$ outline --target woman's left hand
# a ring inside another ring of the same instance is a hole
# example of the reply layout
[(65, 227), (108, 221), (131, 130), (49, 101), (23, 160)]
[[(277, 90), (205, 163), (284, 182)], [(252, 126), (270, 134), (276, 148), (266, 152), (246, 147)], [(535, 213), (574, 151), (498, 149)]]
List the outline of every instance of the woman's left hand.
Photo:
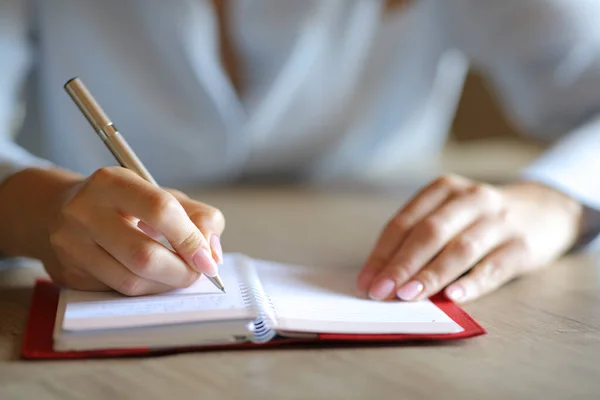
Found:
[(527, 182), (501, 187), (482, 184), (457, 176), (443, 176), (423, 189), (388, 222), (360, 274), (357, 283), (359, 293), (376, 300), (399, 298), (403, 300), (417, 300), (429, 297), (445, 289), (448, 296), (459, 303), (475, 299), (496, 289), (513, 278), (543, 267), (569, 250), (579, 237), (583, 206), (571, 198), (555, 190), (537, 183)]

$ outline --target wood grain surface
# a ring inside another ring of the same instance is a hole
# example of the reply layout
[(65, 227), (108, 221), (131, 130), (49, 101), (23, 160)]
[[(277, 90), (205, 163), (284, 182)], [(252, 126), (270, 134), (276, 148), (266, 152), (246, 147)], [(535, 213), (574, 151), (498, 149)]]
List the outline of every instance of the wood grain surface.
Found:
[[(0, 270), (0, 399), (264, 399), (375, 399), (379, 398), (424, 399), (600, 399), (600, 254), (578, 254), (566, 257), (542, 272), (512, 282), (491, 295), (463, 307), (489, 331), (487, 335), (459, 343), (372, 348), (346, 348), (252, 351), (209, 352), (150, 358), (71, 361), (22, 361), (18, 355), (34, 280), (43, 271), (39, 265), (29, 261), (5, 263)], [(310, 189), (249, 187), (196, 193), (197, 197), (222, 209), (228, 220), (223, 242), (226, 251), (239, 251), (257, 257), (287, 262), (321, 265), (356, 265), (363, 261), (381, 227), (410, 193), (373, 194), (340, 190), (322, 193)]]

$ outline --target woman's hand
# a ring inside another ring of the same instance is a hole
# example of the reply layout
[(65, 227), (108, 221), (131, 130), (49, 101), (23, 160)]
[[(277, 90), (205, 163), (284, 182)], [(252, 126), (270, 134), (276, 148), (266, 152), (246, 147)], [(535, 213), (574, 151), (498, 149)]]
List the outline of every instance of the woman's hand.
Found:
[(359, 293), (376, 300), (399, 298), (403, 300), (416, 300), (428, 297), (444, 289), (449, 297), (460, 302), (474, 299), (492, 291), (513, 278), (544, 266), (570, 249), (580, 235), (581, 205), (563, 194), (540, 184), (525, 182), (500, 188), (478, 183), (456, 176), (445, 176), (435, 181), (420, 192), (388, 222), (359, 276), (357, 284)]
[[(55, 184), (61, 190), (50, 190), (51, 194), (43, 206), (45, 214), (38, 214), (37, 221), (30, 223), (39, 234), (30, 236), (46, 243), (37, 243), (36, 251), (29, 251), (42, 261), (50, 277), (60, 285), (83, 290), (114, 290), (129, 296), (150, 294), (188, 286), (197, 280), (202, 273), (212, 276), (218, 271), (216, 262), (222, 259), (219, 237), (224, 229), (224, 219), (219, 210), (190, 199), (182, 193), (157, 188), (130, 171), (119, 167), (110, 167), (99, 170), (86, 179), (71, 179), (68, 184)], [(53, 173), (33, 172), (42, 187), (48, 187), (48, 181), (39, 181), (40, 178), (52, 179)], [(162, 234), (176, 251), (171, 251), (156, 241)], [(14, 182), (8, 182), (5, 195), (11, 187), (18, 193), (18, 177)], [(25, 172), (25, 179), (35, 179)]]

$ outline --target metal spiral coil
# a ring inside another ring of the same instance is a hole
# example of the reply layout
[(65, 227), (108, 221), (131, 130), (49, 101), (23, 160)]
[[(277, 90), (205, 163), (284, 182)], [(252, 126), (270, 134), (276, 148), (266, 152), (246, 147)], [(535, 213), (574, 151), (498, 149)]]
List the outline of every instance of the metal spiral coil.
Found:
[(246, 306), (253, 308), (258, 314), (257, 318), (253, 322), (252, 342), (257, 343), (264, 343), (269, 341), (276, 336), (276, 332), (273, 328), (275, 311), (272, 303), (269, 297), (265, 295), (262, 291), (256, 288), (248, 286), (248, 284), (244, 282), (240, 282), (240, 291), (242, 295), (242, 298)]

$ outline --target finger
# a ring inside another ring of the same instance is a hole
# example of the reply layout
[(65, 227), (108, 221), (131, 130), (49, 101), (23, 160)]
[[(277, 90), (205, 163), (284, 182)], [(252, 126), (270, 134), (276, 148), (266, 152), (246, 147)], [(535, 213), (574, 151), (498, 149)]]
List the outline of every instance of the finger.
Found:
[(142, 221), (138, 221), (137, 226), (145, 233), (152, 238), (158, 241), (159, 241), (162, 235), (158, 232)]
[(69, 277), (73, 278), (73, 271), (81, 271), (76, 273), (82, 277), (84, 275), (91, 278), (86, 282), (78, 281), (74, 281), (68, 286), (84, 290), (103, 290), (107, 288), (129, 296), (135, 296), (148, 294), (161, 293), (173, 289), (172, 287), (142, 278), (132, 273), (103, 249), (96, 244), (90, 242), (89, 245), (82, 245), (72, 253), (74, 263), (81, 268), (69, 268), (65, 270)]
[[(457, 235), (482, 216), (497, 213), (501, 204), (499, 197), (492, 189), (482, 186), (474, 186), (463, 193), (451, 198), (437, 210), (414, 227), (410, 232), (389, 263), (375, 277), (369, 291), (369, 296), (374, 299), (383, 299), (394, 296), (398, 287), (405, 284), (409, 279), (427, 264)], [(419, 289), (415, 283), (412, 287), (413, 291)]]
[(507, 282), (511, 279), (516, 276), (517, 271), (521, 270), (526, 264), (526, 247), (523, 241), (517, 239), (513, 239), (498, 248), (483, 259), (467, 274), (448, 287), (445, 291), (446, 295), (453, 300), (459, 302), (463, 302), (475, 299), (491, 292)]
[(480, 219), (451, 241), (431, 263), (419, 271), (397, 290), (396, 294), (398, 298), (406, 301), (423, 299), (437, 293), (462, 275), (488, 254), (507, 240), (511, 235), (503, 217), (495, 216)]
[(419, 222), (438, 208), (454, 193), (465, 189), (470, 184), (468, 180), (460, 177), (449, 176), (438, 179), (423, 189), (396, 214), (386, 225), (358, 277), (357, 289), (363, 296), (371, 285), (373, 279), (387, 263), (403, 241), (410, 230)]
[(79, 268), (84, 265), (94, 265), (94, 260), (89, 260), (89, 253), (87, 247), (96, 245), (90, 240), (80, 240), (88, 237), (86, 231), (82, 226), (68, 231), (54, 232), (50, 235), (50, 244), (52, 248), (49, 258), (44, 261), (44, 267), (53, 281), (58, 285), (74, 289), (88, 291), (102, 291), (111, 290), (108, 286), (99, 281), (82, 268)]
[(57, 271), (61, 272), (51, 274), (53, 282), (61, 286), (77, 290), (88, 291), (106, 291), (111, 290), (111, 288), (91, 275), (87, 272), (73, 265), (61, 265), (50, 269)]
[(209, 244), (198, 228), (190, 219), (179, 201), (170, 193), (153, 185), (127, 169), (115, 167), (116, 168), (104, 168), (97, 171), (90, 179), (99, 182), (93, 187), (102, 188), (102, 193), (93, 193), (94, 199), (102, 199), (103, 204), (109, 207), (114, 207), (122, 214), (136, 217), (142, 221), (154, 231), (162, 234), (174, 249), (187, 263), (198, 271), (213, 277), (217, 272), (217, 266), (212, 257)]
[(137, 296), (161, 293), (174, 289), (173, 287), (147, 279), (134, 274), (104, 250), (97, 246), (90, 251), (90, 255), (94, 258), (96, 264), (88, 264), (102, 266), (98, 268), (89, 268), (88, 273), (114, 290), (126, 296)]
[(130, 272), (142, 278), (154, 281), (171, 287), (182, 288), (188, 286), (199, 278), (199, 273), (190, 268), (183, 259), (145, 234), (120, 216), (112, 214), (100, 215), (91, 236), (96, 243), (110, 254)]
[(219, 263), (223, 263), (223, 252), (220, 239), (225, 227), (225, 218), (220, 210), (204, 203), (192, 200), (187, 197), (179, 197), (178, 194), (174, 194), (178, 199), (187, 213), (192, 222), (197, 226), (204, 235), (210, 246), (214, 260)]

